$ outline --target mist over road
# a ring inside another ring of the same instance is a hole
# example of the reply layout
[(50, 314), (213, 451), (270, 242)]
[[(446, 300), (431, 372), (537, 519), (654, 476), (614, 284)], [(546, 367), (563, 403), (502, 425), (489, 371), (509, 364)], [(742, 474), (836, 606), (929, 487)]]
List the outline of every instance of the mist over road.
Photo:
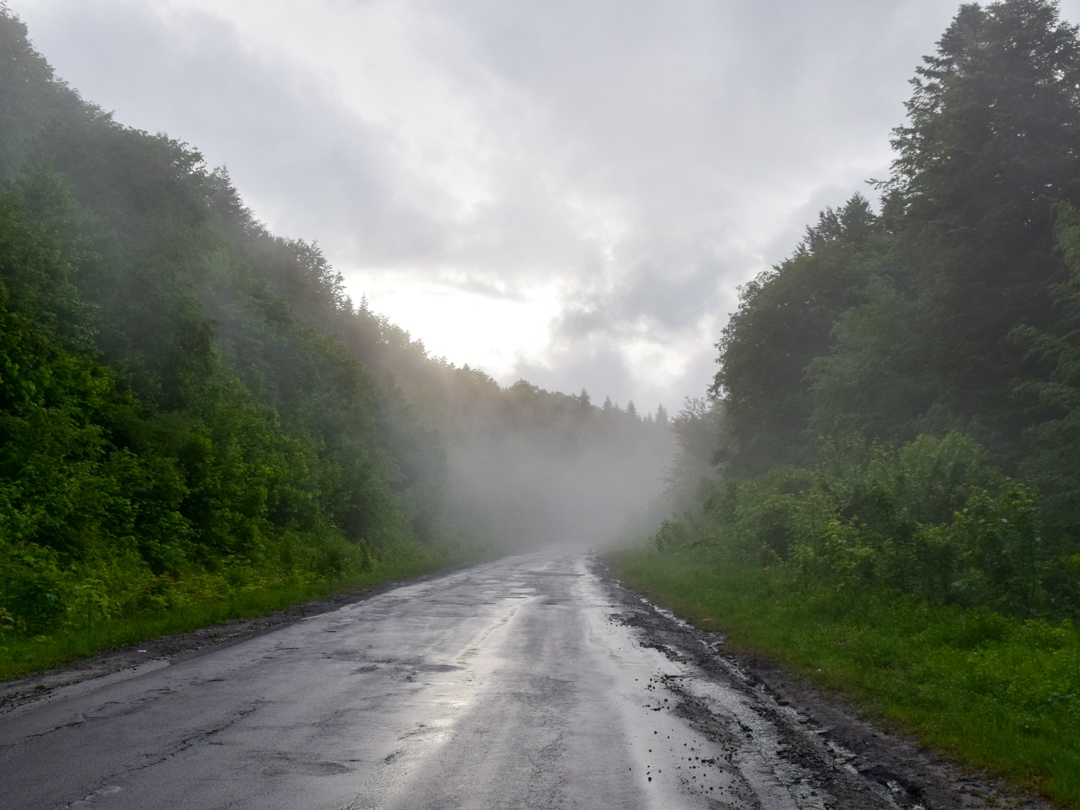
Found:
[(709, 636), (694, 634), (603, 577), (592, 559), (582, 554), (552, 552), (504, 559), (388, 591), (359, 603), (182, 661), (152, 663), (127, 679), (77, 685), (45, 702), (24, 706), (0, 717), (0, 806), (7, 808), (350, 808), (752, 808), (897, 807), (887, 787), (859, 775), (843, 751), (825, 741), (790, 707), (780, 706), (708, 647)]

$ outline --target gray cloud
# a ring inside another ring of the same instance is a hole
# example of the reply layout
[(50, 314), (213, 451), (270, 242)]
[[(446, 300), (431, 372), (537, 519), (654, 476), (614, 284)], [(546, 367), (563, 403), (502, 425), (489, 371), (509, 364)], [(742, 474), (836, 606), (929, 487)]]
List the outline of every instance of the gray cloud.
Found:
[[(439, 329), (456, 329), (455, 321), (409, 320), (408, 293), (443, 296), (452, 309), (455, 294), (524, 307), (535, 290), (553, 285), (559, 306), (540, 352), (521, 349), (514, 364), (497, 370), (504, 383), (521, 376), (548, 387), (678, 406), (684, 395), (701, 396), (715, 369), (713, 345), (736, 302), (735, 286), (787, 256), (822, 206), (842, 204), (869, 177), (887, 174), (889, 130), (902, 122), (909, 80), (959, 6), (944, 0), (777, 0), (767, 3), (702, 0), (497, 0), (312, 1), (300, 19), (291, 3), (191, 0), (145, 4), (124, 0), (11, 0), (42, 51), (69, 82), (129, 124), (189, 140), (215, 165), (227, 162), (235, 182), (259, 215), (284, 234), (318, 240), (355, 289), (396, 289), (405, 297), (393, 316), (442, 355)], [(456, 362), (485, 366), (482, 356), (450, 356)], [(1080, 0), (1070, 0), (1062, 9), (1074, 17)]]
[[(361, 244), (365, 255), (380, 259), (408, 254), (437, 255), (444, 241), (437, 224), (408, 204), (409, 182), (397, 172), (391, 135), (345, 110), (320, 76), (300, 65), (278, 62), (271, 53), (254, 53), (245, 47), (236, 24), (216, 15), (186, 9), (165, 15), (152, 6), (123, 2), (90, 2), (64, 8), (63, 19), (47, 18), (45, 43), (38, 43), (59, 72), (90, 99), (116, 111), (120, 122), (153, 131), (164, 131), (199, 148), (212, 165), (228, 164), (234, 179), (250, 200), (258, 200), (257, 214), (285, 227), (292, 235), (315, 239), (326, 235), (350, 250)], [(424, 189), (430, 203), (439, 201), (438, 188)], [(33, 17), (16, 4), (14, 8), (33, 23)], [(40, 40), (37, 27), (31, 27), (31, 38)]]

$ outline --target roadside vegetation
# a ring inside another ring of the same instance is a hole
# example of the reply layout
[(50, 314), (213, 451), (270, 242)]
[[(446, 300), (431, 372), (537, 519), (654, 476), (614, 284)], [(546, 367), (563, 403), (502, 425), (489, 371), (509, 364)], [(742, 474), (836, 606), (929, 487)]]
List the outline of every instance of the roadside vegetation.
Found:
[(66, 622), (44, 635), (6, 634), (0, 656), (0, 681), (41, 671), (60, 663), (88, 657), (100, 651), (125, 646), (161, 636), (224, 624), (232, 620), (263, 616), (279, 610), (380, 584), (408, 579), (457, 562), (459, 557), (414, 554), (411, 558), (404, 555), (387, 558), (359, 573), (334, 579), (310, 577), (306, 580), (266, 581), (239, 588), (203, 580), (204, 590), (167, 608), (133, 610), (126, 614), (95, 622)]
[(1075, 807), (1080, 793), (1080, 634), (1068, 621), (1022, 620), (979, 609), (938, 608), (919, 601), (879, 592), (843, 595), (826, 586), (807, 588), (782, 567), (768, 568), (733, 564), (722, 555), (704, 551), (674, 554), (649, 551), (613, 555), (616, 575), (699, 626), (728, 634), (728, 651), (774, 659), (791, 671), (853, 700), (865, 713), (892, 730), (916, 734), (920, 741), (971, 765), (1007, 778), (1014, 785), (1036, 790), (1065, 807)]
[(640, 499), (641, 471), (672, 438), (665, 415), (591, 403), (589, 396), (551, 393), (523, 381), (504, 389), (483, 373), (430, 357), (420, 342), (345, 294), (343, 279), (313, 244), (274, 236), (247, 209), (225, 171), (208, 169), (199, 153), (182, 142), (124, 127), (58, 79), (30, 43), (25, 26), (0, 2), (0, 677), (8, 677), (141, 637), (210, 623), (497, 553), (577, 527), (560, 524), (542, 495), (558, 471), (560, 485), (588, 494), (587, 480), (611, 480), (600, 507), (618, 514), (611, 501)]
[(705, 399), (691, 402), (673, 422), (682, 447), (670, 475), (668, 502), (672, 516), (645, 548), (613, 557), (621, 576), (687, 616), (727, 632), (738, 648), (767, 655), (857, 699), (869, 710), (974, 763), (1073, 807), (1080, 803), (1080, 642), (1072, 623), (1080, 609), (1080, 96), (1080, 39), (1045, 0), (1006, 0), (984, 6), (965, 4), (915, 77), (906, 124), (894, 130), (892, 176), (875, 184), (882, 197), (878, 211), (860, 194), (820, 215), (790, 258), (742, 287), (740, 305), (718, 343), (720, 369)]

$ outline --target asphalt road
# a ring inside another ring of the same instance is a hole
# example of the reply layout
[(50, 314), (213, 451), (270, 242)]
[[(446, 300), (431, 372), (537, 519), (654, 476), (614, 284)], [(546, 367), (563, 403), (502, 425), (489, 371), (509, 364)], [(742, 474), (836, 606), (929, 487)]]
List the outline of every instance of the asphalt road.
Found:
[(790, 707), (779, 705), (708, 648), (708, 636), (688, 636), (678, 623), (604, 579), (585, 555), (548, 553), (506, 559), (388, 591), (355, 604), (187, 660), (150, 662), (137, 670), (81, 684), (0, 717), (0, 808), (140, 808), (331, 808), (589, 808), (864, 808), (914, 806), (889, 785), (859, 774), (846, 752), (827, 741)]

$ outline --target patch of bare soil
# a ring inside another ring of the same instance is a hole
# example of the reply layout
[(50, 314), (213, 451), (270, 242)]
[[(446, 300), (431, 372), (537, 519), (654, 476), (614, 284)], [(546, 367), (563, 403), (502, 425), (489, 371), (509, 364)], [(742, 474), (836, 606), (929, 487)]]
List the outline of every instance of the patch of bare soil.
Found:
[[(1006, 807), (1027, 810), (1049, 810), (1053, 805), (1040, 797), (1010, 789), (1002, 781), (949, 760), (938, 752), (920, 746), (914, 738), (892, 733), (863, 718), (839, 696), (825, 692), (807, 680), (787, 673), (775, 661), (733, 655), (725, 651), (724, 634), (700, 630), (672, 616), (620, 583), (599, 560), (594, 571), (608, 586), (616, 604), (622, 605), (620, 620), (641, 629), (646, 643), (673, 658), (696, 665), (707, 677), (743, 693), (756, 711), (780, 732), (784, 759), (798, 763), (815, 774), (815, 787), (838, 801), (838, 809), (885, 806), (947, 810), (982, 807)], [(684, 692), (678, 711), (714, 742), (721, 742), (734, 730), (718, 726), (718, 719), (704, 702)], [(883, 805), (866, 793), (865, 780), (878, 784)], [(679, 694), (679, 685), (671, 682), (668, 689)]]

